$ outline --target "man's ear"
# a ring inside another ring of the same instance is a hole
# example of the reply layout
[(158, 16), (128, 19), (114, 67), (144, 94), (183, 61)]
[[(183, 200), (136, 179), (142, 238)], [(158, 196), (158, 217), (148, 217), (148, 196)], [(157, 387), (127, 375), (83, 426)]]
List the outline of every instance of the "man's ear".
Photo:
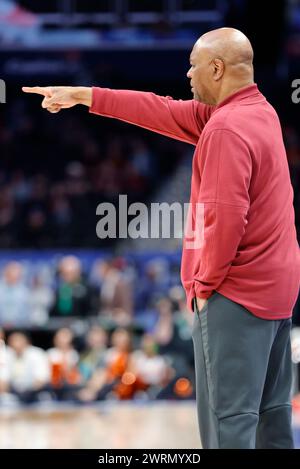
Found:
[(212, 63), (213, 67), (213, 79), (216, 81), (220, 80), (222, 77), (224, 73), (225, 67), (225, 65), (222, 59), (217, 58), (215, 59), (214, 59)]

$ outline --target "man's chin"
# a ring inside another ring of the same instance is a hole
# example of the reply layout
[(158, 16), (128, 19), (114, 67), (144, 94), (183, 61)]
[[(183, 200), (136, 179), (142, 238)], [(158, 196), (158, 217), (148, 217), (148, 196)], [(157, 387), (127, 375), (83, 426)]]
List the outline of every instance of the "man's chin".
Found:
[(193, 99), (197, 101), (202, 102), (202, 100), (200, 96), (197, 91), (193, 88), (192, 89)]
[(203, 103), (201, 104), (212, 105), (212, 103), (205, 99), (204, 99), (196, 93), (193, 93), (193, 99), (197, 101)]

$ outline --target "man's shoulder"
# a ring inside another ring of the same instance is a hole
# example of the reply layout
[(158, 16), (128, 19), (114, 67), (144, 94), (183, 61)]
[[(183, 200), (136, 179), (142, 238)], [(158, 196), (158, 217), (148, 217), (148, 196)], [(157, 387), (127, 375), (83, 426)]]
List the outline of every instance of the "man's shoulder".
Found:
[(239, 134), (238, 129), (237, 122), (231, 115), (230, 120), (225, 118), (219, 114), (218, 116), (214, 117), (213, 116), (210, 120), (206, 125), (203, 131), (202, 136), (204, 139), (213, 133), (219, 134), (220, 132), (229, 133), (234, 133)]
[(213, 111), (211, 117), (204, 127), (203, 134), (204, 137), (215, 131), (231, 132), (247, 139), (247, 136), (252, 136), (254, 132), (256, 135), (258, 129), (265, 125), (267, 126), (280, 123), (278, 116), (275, 110), (268, 101), (265, 100), (257, 104), (257, 106), (244, 105), (226, 106)]

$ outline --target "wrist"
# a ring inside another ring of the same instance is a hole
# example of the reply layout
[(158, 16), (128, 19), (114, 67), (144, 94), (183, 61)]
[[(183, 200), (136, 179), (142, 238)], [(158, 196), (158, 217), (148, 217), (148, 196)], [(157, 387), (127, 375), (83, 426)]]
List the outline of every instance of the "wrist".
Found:
[(78, 104), (81, 104), (90, 107), (92, 103), (92, 88), (90, 87), (75, 87), (74, 90), (73, 94), (73, 98), (77, 101)]

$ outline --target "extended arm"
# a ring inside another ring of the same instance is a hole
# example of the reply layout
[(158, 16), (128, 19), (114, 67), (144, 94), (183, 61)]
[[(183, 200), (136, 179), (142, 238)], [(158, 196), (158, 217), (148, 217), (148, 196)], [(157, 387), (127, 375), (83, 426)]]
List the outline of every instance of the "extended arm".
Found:
[(109, 117), (114, 117), (164, 135), (196, 145), (200, 135), (212, 112), (212, 108), (193, 100), (175, 100), (170, 97), (165, 97), (159, 96), (153, 93), (127, 90), (115, 90), (100, 88), (93, 88), (92, 103), (90, 111), (94, 113)]
[(71, 87), (24, 87), (22, 91), (40, 94), (44, 96), (42, 106), (53, 113), (78, 104), (86, 105), (90, 108), (90, 112), (104, 116), (116, 118), (145, 128), (158, 133), (196, 145), (202, 131), (212, 112), (213, 108), (193, 100), (174, 100), (170, 97), (162, 97), (153, 93), (127, 90), (114, 90), (105, 88)]

